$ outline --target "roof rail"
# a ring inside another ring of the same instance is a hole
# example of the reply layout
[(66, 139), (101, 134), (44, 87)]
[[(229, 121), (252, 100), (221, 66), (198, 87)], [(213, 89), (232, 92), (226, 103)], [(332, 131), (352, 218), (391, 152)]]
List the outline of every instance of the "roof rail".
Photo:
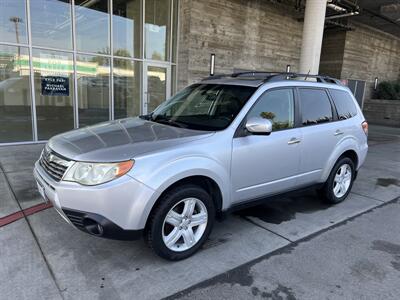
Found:
[(329, 76), (323, 75), (304, 74), (298, 73), (281, 73), (277, 74), (274, 74), (269, 77), (265, 79), (265, 82), (269, 82), (285, 80), (300, 78), (304, 77), (303, 81), (304, 80), (308, 78), (314, 78), (318, 81), (316, 82), (326, 83), (330, 83), (339, 85), (343, 85), (339, 79), (333, 78)]
[(303, 81), (309, 78), (315, 78), (318, 82), (325, 83), (329, 83), (333, 84), (342, 85), (339, 79), (333, 78), (329, 76), (323, 75), (304, 74), (298, 73), (288, 72), (290, 73), (284, 72), (258, 71), (244, 71), (246, 72), (241, 72), (230, 74), (221, 74), (207, 77), (201, 80), (203, 81), (208, 80), (219, 79), (227, 77), (235, 78), (244, 77), (254, 77), (262, 79), (265, 82), (271, 82), (287, 80), (299, 78), (304, 77)]

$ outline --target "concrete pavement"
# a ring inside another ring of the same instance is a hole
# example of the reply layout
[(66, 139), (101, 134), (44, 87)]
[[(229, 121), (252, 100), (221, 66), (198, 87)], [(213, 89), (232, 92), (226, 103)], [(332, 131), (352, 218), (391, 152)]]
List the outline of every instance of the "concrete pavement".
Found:
[(183, 292), (173, 295), (170, 299), (304, 299), (312, 300), (329, 299), (374, 299), (397, 300), (400, 296), (400, 200), (396, 200), (367, 212), (360, 216), (334, 227), (316, 236), (291, 245), (260, 259), (241, 266), (211, 279)]
[[(289, 249), (305, 239), (310, 238), (309, 243), (320, 236), (309, 238), (327, 229), (323, 236), (335, 231), (329, 229), (376, 207), (396, 205), (388, 202), (400, 195), (400, 129), (370, 126), (370, 150), (366, 163), (360, 171), (349, 198), (337, 206), (324, 206), (312, 191), (298, 194), (297, 196), (270, 202), (256, 208), (241, 211), (222, 222), (217, 222), (213, 234), (202, 250), (194, 256), (184, 261), (172, 263), (156, 257), (141, 241), (129, 242), (112, 241), (93, 237), (72, 228), (61, 219), (53, 209), (42, 211), (0, 228), (0, 298), (15, 299), (37, 298), (90, 299), (104, 298), (111, 299), (157, 299), (173, 295), (184, 297), (192, 294), (199, 298), (204, 292), (196, 286), (216, 276), (230, 276), (228, 271), (245, 264), (254, 264), (254, 260), (269, 261), (266, 257), (280, 249)], [(38, 157), (43, 145), (0, 147), (0, 165), (5, 174), (0, 173), (0, 218), (42, 202), (36, 190), (32, 174), (33, 161)], [(311, 295), (301, 290), (290, 280), (297, 278), (289, 272), (285, 275), (287, 280), (272, 282), (266, 295), (281, 295), (288, 294), (287, 298), (293, 297), (304, 299)], [(308, 279), (310, 291), (327, 299), (330, 294), (311, 279), (317, 274), (312, 262), (305, 264), (300, 256), (301, 264), (294, 258), (289, 260), (288, 269), (296, 269), (310, 275)], [(255, 293), (261, 297), (263, 292), (261, 283), (242, 286), (237, 295), (251, 296)], [(235, 296), (226, 292), (237, 284), (229, 284), (220, 288), (228, 295)], [(356, 233), (361, 237), (368, 226), (357, 228)], [(331, 263), (342, 264), (342, 253)], [(352, 290), (343, 284), (343, 289), (351, 295)], [(337, 239), (337, 245), (351, 242)], [(212, 288), (216, 282), (208, 281), (208, 287)], [(346, 249), (338, 246), (338, 252)], [(258, 272), (252, 279), (257, 281)], [(392, 214), (383, 218), (394, 218)], [(214, 294), (203, 294), (206, 298)], [(238, 281), (249, 279), (245, 276)], [(184, 294), (175, 294), (184, 290)]]

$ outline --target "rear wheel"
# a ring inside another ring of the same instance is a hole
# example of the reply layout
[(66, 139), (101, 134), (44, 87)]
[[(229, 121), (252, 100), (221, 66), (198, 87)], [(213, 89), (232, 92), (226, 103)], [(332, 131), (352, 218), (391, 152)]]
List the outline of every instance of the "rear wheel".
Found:
[(215, 209), (214, 204), (210, 196), (206, 191), (199, 187), (194, 185), (185, 185), (174, 189), (167, 193), (159, 200), (160, 205), (155, 209), (150, 218), (146, 233), (146, 238), (149, 245), (159, 256), (171, 260), (180, 260), (188, 257), (195, 253), (202, 245), (208, 237), (213, 225), (215, 214)]
[(337, 161), (332, 170), (325, 184), (320, 193), (325, 202), (329, 203), (334, 204), (341, 202), (346, 199), (351, 190), (352, 186), (355, 176), (355, 169), (353, 161), (347, 157), (343, 157)]

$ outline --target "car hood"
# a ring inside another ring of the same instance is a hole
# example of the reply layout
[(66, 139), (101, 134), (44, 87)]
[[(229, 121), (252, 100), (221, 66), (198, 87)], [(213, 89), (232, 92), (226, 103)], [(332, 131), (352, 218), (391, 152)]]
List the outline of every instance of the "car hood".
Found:
[(115, 162), (131, 159), (141, 154), (158, 151), (181, 144), (209, 136), (213, 134), (209, 132), (185, 129), (157, 123), (137, 118), (128, 118), (119, 120), (107, 122), (71, 131), (55, 136), (49, 140), (48, 145), (55, 152), (69, 159), (79, 161), (102, 162)]

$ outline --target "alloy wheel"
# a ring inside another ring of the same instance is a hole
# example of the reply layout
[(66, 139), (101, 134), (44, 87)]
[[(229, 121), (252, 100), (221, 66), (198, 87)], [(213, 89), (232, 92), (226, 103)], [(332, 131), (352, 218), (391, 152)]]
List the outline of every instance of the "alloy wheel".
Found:
[(333, 190), (335, 197), (340, 198), (344, 196), (347, 192), (350, 186), (352, 178), (352, 170), (349, 164), (343, 164), (337, 171), (335, 176), (334, 179)]
[(190, 249), (201, 239), (207, 226), (208, 218), (208, 212), (206, 207), (200, 199), (194, 198), (185, 198), (172, 207), (167, 214), (163, 222), (162, 235), (163, 240), (167, 248), (173, 251), (180, 252)]

